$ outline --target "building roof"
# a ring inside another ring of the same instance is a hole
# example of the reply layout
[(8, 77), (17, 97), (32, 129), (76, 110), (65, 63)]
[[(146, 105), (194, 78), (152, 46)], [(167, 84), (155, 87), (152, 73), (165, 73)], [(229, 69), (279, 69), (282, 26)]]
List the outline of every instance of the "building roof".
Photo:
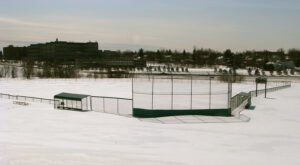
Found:
[(65, 92), (58, 94), (54, 96), (54, 98), (63, 99), (74, 100), (79, 101), (83, 99), (84, 98), (88, 97), (89, 95), (78, 94), (68, 93), (63, 93)]

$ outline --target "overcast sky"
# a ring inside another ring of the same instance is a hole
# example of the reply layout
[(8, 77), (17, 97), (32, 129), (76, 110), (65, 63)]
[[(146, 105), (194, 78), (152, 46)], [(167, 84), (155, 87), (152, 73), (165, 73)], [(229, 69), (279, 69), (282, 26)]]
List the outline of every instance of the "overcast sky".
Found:
[(133, 49), (140, 47), (147, 49), (163, 48), (180, 50), (185, 49), (190, 50), (195, 46), (199, 48), (211, 48), (224, 51), (222, 50), (229, 48), (235, 51), (258, 49), (257, 50), (267, 49), (271, 50), (294, 48), (300, 48), (300, 0), (187, 0), (68, 0), (0, 0), (0, 48), (9, 44), (22, 45), (27, 45), (31, 43), (52, 41), (59, 37), (59, 40), (80, 42), (95, 41), (99, 41), (99, 49), (111, 48), (114, 49)]

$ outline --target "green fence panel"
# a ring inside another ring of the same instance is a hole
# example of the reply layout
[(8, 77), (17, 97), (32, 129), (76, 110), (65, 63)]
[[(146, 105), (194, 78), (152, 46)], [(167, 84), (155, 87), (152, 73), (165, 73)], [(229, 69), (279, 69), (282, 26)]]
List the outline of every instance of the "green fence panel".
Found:
[(199, 115), (216, 116), (231, 116), (231, 109), (208, 109), (190, 110), (156, 110), (158, 109), (153, 110), (149, 109), (133, 108), (133, 116), (136, 117), (145, 118), (162, 117), (169, 116), (188, 115)]

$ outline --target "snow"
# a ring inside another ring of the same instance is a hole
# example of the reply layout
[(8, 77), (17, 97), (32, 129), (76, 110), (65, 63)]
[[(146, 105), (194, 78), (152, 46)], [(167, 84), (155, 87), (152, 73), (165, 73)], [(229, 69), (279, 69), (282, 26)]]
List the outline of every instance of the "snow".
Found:
[[(138, 119), (96, 112), (81, 112), (61, 110), (53, 110), (52, 105), (36, 103), (31, 103), (27, 106), (13, 104), (12, 100), (0, 99), (0, 165), (63, 165), (70, 164), (74, 165), (127, 164), (137, 165), (144, 164), (154, 165), (169, 164), (201, 164), (216, 165), (220, 164), (243, 165), (287, 164), (292, 165), (300, 164), (298, 156), (300, 152), (300, 112), (298, 106), (300, 95), (300, 83), (295, 83), (289, 88), (268, 94), (268, 98), (261, 97), (252, 99), (255, 110), (242, 111), (244, 115), (251, 117), (251, 122), (184, 124), (166, 124), (145, 122)], [(0, 79), (1, 92), (6, 93), (51, 98), (60, 91), (79, 93), (84, 89), (86, 94), (125, 97), (131, 97), (130, 79), (107, 79), (95, 80), (91, 79), (69, 80), (24, 80)], [(249, 89), (249, 86), (235, 84), (237, 90)]]
[[(131, 98), (131, 85), (132, 79), (32, 79), (28, 80), (24, 79), (1, 79), (0, 83), (1, 89), (1, 93), (6, 93), (14, 95), (20, 95), (38, 97), (52, 99), (54, 95), (63, 92), (71, 93), (86, 94), (96, 96), (120, 97), (125, 98)], [(111, 92), (115, 90), (117, 92)]]

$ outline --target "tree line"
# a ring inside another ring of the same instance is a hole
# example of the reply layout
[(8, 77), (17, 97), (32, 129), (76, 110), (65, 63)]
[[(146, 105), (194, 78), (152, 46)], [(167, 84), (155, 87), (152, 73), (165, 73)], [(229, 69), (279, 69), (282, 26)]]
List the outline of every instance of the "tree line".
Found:
[(200, 49), (194, 48), (192, 52), (188, 52), (184, 50), (182, 51), (163, 50), (151, 51), (143, 51), (142, 49), (137, 53), (146, 59), (146, 61), (151, 61), (159, 63), (187, 64), (189, 65), (202, 66), (227, 65), (226, 66), (234, 68), (241, 68), (252, 67), (263, 68), (268, 63), (273, 63), (285, 61), (292, 61), (296, 66), (300, 66), (300, 49), (289, 49), (287, 52), (282, 49), (278, 49), (277, 51), (267, 51), (269, 50), (259, 51), (253, 50), (249, 51), (237, 52), (235, 53), (228, 49), (223, 52), (210, 49), (206, 49), (202, 48)]
[[(282, 49), (278, 49), (277, 51), (257, 51), (255, 50), (238, 52), (234, 52), (229, 49), (222, 51), (224, 52), (211, 49), (198, 48), (194, 48), (193, 51), (188, 51), (184, 50), (180, 51), (174, 50), (166, 50), (146, 51), (142, 49), (138, 51), (112, 51), (108, 50), (104, 51), (100, 50), (98, 55), (84, 60), (84, 64), (79, 61), (74, 60), (69, 61), (59, 60), (38, 60), (31, 57), (25, 56), (19, 59), (21, 62), (24, 69), (23, 76), (29, 78), (33, 75), (33, 67), (37, 67), (41, 69), (36, 73), (38, 77), (73, 78), (78, 77), (78, 71), (85, 69), (95, 69), (113, 74), (134, 71), (159, 72), (188, 72), (188, 67), (201, 67), (206, 66), (213, 67), (217, 65), (222, 65), (231, 68), (233, 72), (237, 69), (242, 68), (248, 69), (249, 75), (264, 75), (264, 70), (269, 71), (272, 75), (274, 71), (278, 75), (287, 74), (285, 66), (275, 68), (274, 64), (287, 61), (298, 67), (300, 66), (300, 49), (290, 49), (286, 51)], [(139, 59), (151, 63), (164, 64), (161, 66), (141, 66), (129, 65), (131, 66), (105, 65), (97, 65), (98, 60), (111, 61), (109, 60), (117, 61)], [(5, 77), (8, 73), (7, 69), (1, 69), (1, 76)], [(10, 73), (14, 78), (17, 73), (14, 68)], [(291, 74), (294, 74), (294, 69), (289, 67)], [(223, 71), (216, 71), (215, 72), (223, 73)], [(2, 60), (5, 60), (2, 55)], [(260, 73), (258, 69), (262, 70)]]
[[(62, 53), (56, 58), (39, 60), (41, 59), (34, 59), (34, 60), (54, 63), (67, 64), (71, 63), (73, 65), (76, 61), (79, 65), (84, 62), (87, 67), (99, 66), (103, 66), (112, 67), (101, 63), (101, 61), (109, 63), (111, 61), (131, 61), (139, 59), (143, 59), (141, 61), (170, 64), (187, 65), (202, 66), (225, 65), (229, 67), (236, 68), (243, 68), (250, 67), (263, 68), (266, 64), (270, 63), (274, 63), (286, 61), (292, 61), (295, 66), (300, 66), (300, 49), (290, 49), (286, 51), (282, 49), (278, 49), (277, 51), (270, 51), (266, 50), (262, 51), (250, 50), (251, 51), (234, 52), (229, 49), (222, 52), (217, 50), (201, 48), (201, 49), (195, 48), (191, 51), (182, 50), (182, 51), (166, 49), (153, 51), (146, 51), (142, 49), (138, 51), (119, 51), (103, 50), (99, 50), (97, 54), (90, 57), (85, 57), (82, 59), (78, 59), (74, 56), (73, 58), (68, 56), (68, 59), (64, 59)], [(17, 59), (11, 58), (9, 60), (14, 60), (25, 61), (33, 57), (28, 57), (26, 53), (21, 55)], [(131, 63), (130, 65), (135, 65), (135, 63)], [(1, 56), (5, 61), (4, 56)], [(145, 64), (138, 66), (145, 66)]]

